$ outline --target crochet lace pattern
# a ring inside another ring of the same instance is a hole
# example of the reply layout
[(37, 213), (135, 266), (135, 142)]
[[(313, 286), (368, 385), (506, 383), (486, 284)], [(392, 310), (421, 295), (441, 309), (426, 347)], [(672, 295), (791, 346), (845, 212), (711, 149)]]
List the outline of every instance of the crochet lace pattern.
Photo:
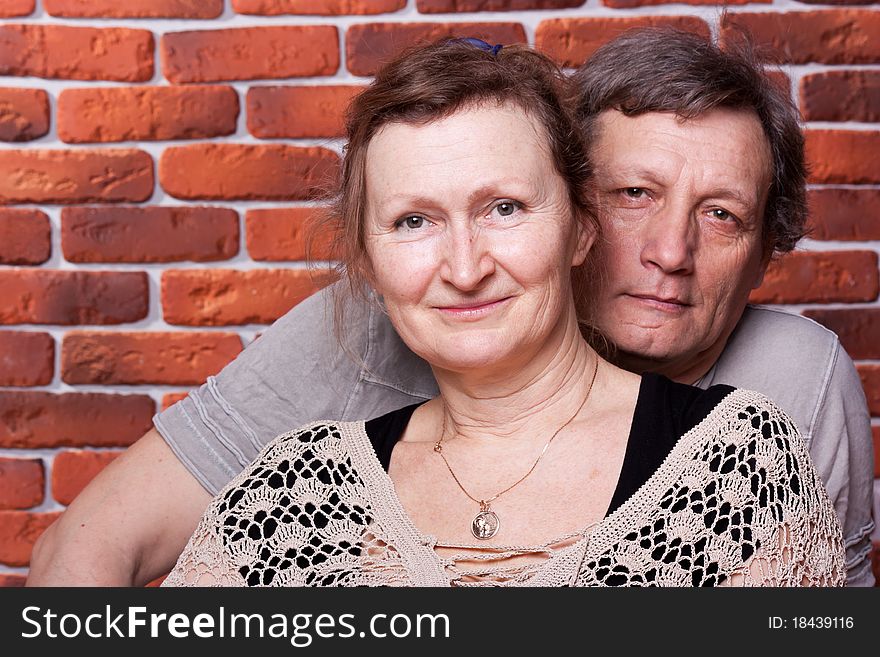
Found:
[(450, 545), (421, 534), (409, 519), (371, 445), (362, 422), (316, 422), (279, 436), (214, 498), (164, 586), (708, 586), (841, 586), (846, 582), (840, 524), (794, 424), (778, 407), (758, 393), (737, 389), (725, 397), (701, 423), (682, 436), (660, 467), (630, 499), (607, 517), (580, 532), (537, 546)]

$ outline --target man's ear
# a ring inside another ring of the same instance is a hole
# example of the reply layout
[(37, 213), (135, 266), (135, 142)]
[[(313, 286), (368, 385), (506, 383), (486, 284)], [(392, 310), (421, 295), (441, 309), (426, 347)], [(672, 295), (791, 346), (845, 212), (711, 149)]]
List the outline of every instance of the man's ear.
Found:
[(772, 259), (774, 251), (772, 248), (767, 248), (762, 256), (762, 260), (755, 279), (752, 286), (752, 289), (757, 289), (762, 285), (766, 271)]

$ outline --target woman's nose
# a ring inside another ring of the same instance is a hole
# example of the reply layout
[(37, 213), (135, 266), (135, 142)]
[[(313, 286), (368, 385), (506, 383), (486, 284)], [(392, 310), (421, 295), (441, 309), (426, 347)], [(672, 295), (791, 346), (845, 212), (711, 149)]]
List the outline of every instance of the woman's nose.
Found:
[(492, 275), (495, 270), (495, 263), (484, 240), (478, 233), (478, 229), (474, 229), (462, 227), (455, 227), (450, 229), (446, 236), (444, 257), (440, 270), (441, 277), (447, 282), (464, 291), (468, 291), (478, 288), (484, 279)]

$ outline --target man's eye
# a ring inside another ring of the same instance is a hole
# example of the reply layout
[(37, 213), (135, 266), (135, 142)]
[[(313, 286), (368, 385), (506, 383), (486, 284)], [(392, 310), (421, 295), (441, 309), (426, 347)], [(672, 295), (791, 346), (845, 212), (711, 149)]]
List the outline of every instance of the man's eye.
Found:
[(735, 217), (725, 210), (718, 208), (710, 210), (710, 215), (714, 218), (724, 221), (732, 220)]
[(399, 220), (396, 224), (397, 228), (404, 227), (411, 230), (419, 229), (425, 224), (425, 218), (417, 215), (410, 215)]
[(638, 199), (643, 198), (646, 194), (645, 189), (637, 187), (629, 187), (622, 190), (625, 196), (632, 199)]

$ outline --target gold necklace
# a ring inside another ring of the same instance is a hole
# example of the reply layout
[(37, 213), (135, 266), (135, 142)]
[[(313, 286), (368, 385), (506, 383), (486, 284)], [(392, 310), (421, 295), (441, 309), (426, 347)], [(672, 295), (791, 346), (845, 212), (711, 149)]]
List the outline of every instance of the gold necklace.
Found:
[(441, 434), (434, 447), (434, 451), (440, 455), (457, 485), (467, 497), (480, 505), (480, 510), (472, 521), (471, 530), (475, 538), (485, 540), (490, 539), (496, 535), (500, 527), (500, 520), (498, 516), (490, 507), (491, 503), (526, 479), (535, 469), (556, 436), (578, 416), (588, 400), (597, 374), (599, 359), (597, 354), (589, 386), (586, 395), (576, 411), (564, 424), (559, 427), (545, 444), (541, 452), (529, 470), (519, 479), (511, 485), (486, 500), (477, 499), (466, 490), (454, 472), (442, 450), (442, 442), (446, 427), (446, 413), (444, 412)]

